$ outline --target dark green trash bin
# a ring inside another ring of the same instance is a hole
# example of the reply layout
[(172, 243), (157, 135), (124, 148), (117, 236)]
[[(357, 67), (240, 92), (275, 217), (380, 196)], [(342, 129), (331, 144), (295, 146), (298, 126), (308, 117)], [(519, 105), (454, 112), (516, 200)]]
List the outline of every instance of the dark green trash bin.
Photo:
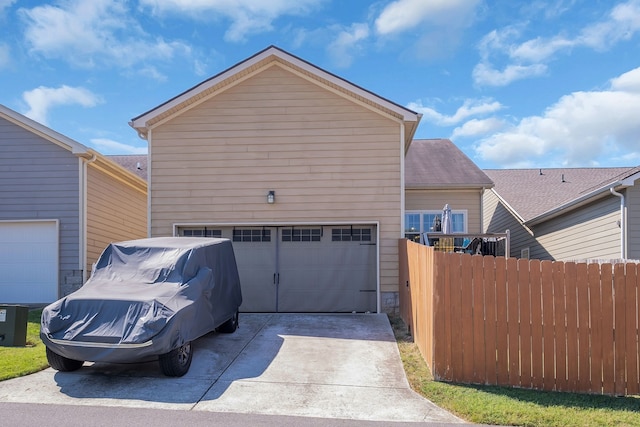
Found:
[(27, 306), (15, 305), (0, 305), (0, 346), (13, 346), (18, 347), (26, 345), (27, 326), (29, 307)]

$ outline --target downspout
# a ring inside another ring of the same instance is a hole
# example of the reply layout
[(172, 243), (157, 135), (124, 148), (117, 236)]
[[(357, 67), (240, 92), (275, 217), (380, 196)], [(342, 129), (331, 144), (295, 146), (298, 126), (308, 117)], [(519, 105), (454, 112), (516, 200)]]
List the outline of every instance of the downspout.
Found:
[(610, 192), (611, 194), (620, 198), (620, 249), (621, 259), (626, 260), (626, 248), (625, 235), (626, 231), (625, 224), (625, 210), (624, 212), (625, 204), (625, 200), (624, 195), (616, 191), (615, 191), (614, 187), (610, 187)]
[(88, 164), (94, 162), (98, 157), (93, 153), (91, 158), (87, 160), (81, 157), (82, 167), (82, 174), (80, 184), (80, 211), (79, 215), (80, 223), (80, 258), (80, 269), (82, 272), (82, 284), (86, 282), (88, 273), (86, 269), (88, 256), (87, 255), (87, 192), (88, 188), (87, 181), (87, 176)]

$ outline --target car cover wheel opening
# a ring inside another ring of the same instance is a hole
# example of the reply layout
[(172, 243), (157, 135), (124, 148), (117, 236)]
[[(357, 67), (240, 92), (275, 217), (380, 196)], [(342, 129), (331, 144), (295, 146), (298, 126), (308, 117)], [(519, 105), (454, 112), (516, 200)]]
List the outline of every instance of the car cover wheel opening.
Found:
[(83, 361), (73, 360), (60, 355), (54, 352), (47, 347), (46, 348), (46, 355), (48, 363), (53, 369), (63, 372), (67, 372), (74, 371), (80, 369), (83, 365)]
[(163, 373), (168, 376), (182, 376), (188, 372), (193, 356), (193, 348), (191, 342), (189, 342), (160, 356), (159, 361)]

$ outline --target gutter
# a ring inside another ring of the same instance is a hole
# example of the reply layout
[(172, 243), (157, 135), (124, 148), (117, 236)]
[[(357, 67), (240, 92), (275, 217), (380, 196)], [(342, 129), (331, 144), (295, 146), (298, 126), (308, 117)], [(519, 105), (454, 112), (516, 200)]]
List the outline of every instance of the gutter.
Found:
[(84, 284), (87, 279), (87, 235), (87, 206), (88, 186), (87, 182), (88, 164), (95, 162), (97, 158), (97, 156), (94, 152), (88, 160), (85, 156), (79, 156), (81, 160), (80, 194), (80, 199), (79, 206), (80, 210), (79, 215), (79, 236), (80, 264), (79, 268), (82, 272), (82, 283)]
[(625, 198), (623, 194), (616, 191), (613, 186), (609, 188), (611, 194), (615, 196), (620, 198), (620, 253), (621, 259), (626, 260), (626, 245), (625, 238), (626, 230), (625, 223), (626, 225), (625, 210)]

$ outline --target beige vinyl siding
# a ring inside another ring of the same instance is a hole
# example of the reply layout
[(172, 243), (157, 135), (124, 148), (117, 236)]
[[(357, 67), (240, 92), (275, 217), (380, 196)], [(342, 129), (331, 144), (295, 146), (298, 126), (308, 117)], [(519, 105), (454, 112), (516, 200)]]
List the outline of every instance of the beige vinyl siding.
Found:
[(129, 184), (89, 164), (87, 170), (87, 278), (91, 272), (92, 264), (96, 262), (100, 254), (109, 243), (147, 237), (147, 195), (145, 189), (139, 185)]
[[(275, 64), (152, 130), (150, 144), (151, 236), (172, 234), (174, 223), (259, 223), (380, 221), (381, 291), (397, 291), (397, 240), (400, 235), (401, 195), (401, 123), (290, 72)], [(268, 190), (276, 191), (276, 204), (265, 203)]]
[[(502, 203), (493, 191), (489, 190), (484, 192), (483, 201), (483, 231), (489, 233), (505, 232), (506, 229), (510, 230), (510, 257), (520, 258), (522, 249), (528, 248), (532, 251), (539, 246), (529, 230), (516, 219), (513, 215)], [(549, 259), (548, 257), (542, 259)]]
[(418, 190), (411, 189), (405, 191), (405, 211), (441, 211), (447, 203), (453, 211), (462, 210), (466, 211), (467, 215), (467, 232), (472, 233), (479, 233), (482, 231), (481, 218), (481, 190)]
[(620, 218), (620, 202), (618, 198), (610, 196), (569, 213), (553, 219), (535, 227), (534, 232), (545, 251), (532, 249), (530, 258), (551, 259), (560, 261), (569, 260), (596, 259), (620, 259), (620, 229), (617, 222)]
[(640, 260), (640, 180), (636, 180), (634, 186), (627, 188), (625, 192), (626, 198), (627, 226), (627, 259)]

